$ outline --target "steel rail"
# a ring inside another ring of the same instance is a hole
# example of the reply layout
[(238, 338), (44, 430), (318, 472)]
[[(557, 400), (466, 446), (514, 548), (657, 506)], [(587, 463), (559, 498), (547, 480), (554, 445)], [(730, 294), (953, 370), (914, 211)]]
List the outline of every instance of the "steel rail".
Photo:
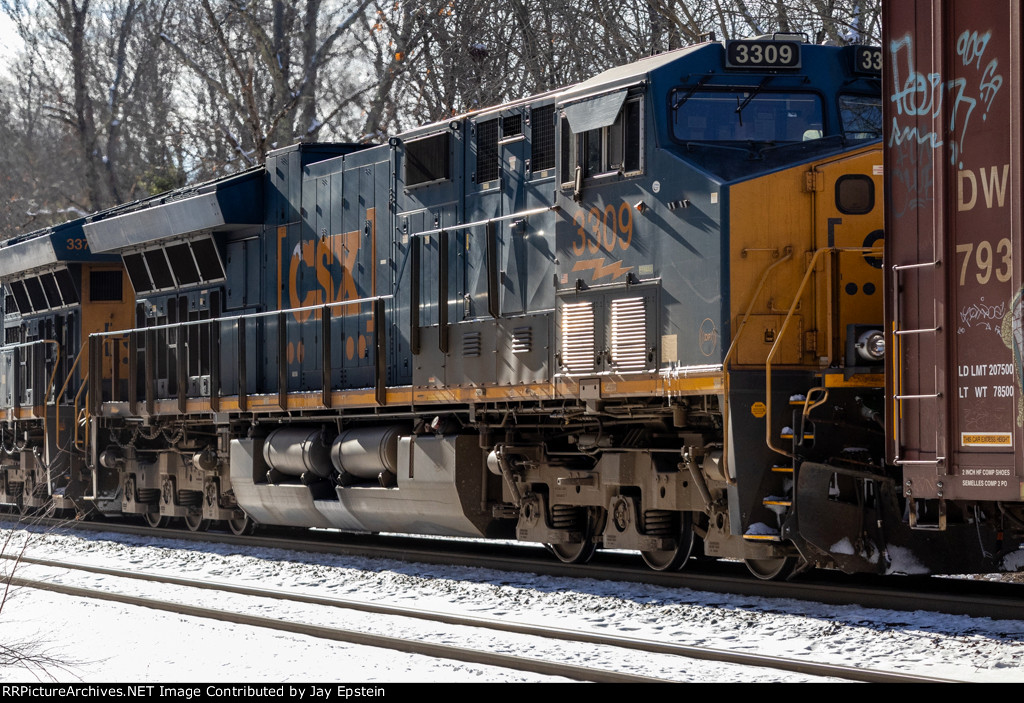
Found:
[[(705, 647), (701, 647), (545, 626), (523, 624), (490, 618), (475, 617), (344, 599), (326, 597), (160, 574), (151, 574), (70, 562), (0, 555), (3, 558), (45, 567), (70, 569), (96, 574), (228, 593), (250, 597), (262, 597), (314, 606), (345, 609), (374, 614), (417, 619), (449, 625), (472, 627), (549, 639), (623, 648), (634, 651), (763, 668), (854, 681), (884, 683), (951, 683), (955, 680), (829, 664)], [(566, 665), (572, 673), (555, 674), (583, 680), (606, 682), (666, 681), (665, 680)], [(77, 587), (35, 581), (36, 587), (51, 590), (51, 585), (72, 590)], [(527, 670), (536, 673), (551, 673), (535, 668), (536, 660), (526, 660)], [(319, 630), (347, 633), (351, 631), (309, 625)], [(303, 630), (300, 633), (331, 639), (337, 638)], [(469, 661), (458, 656), (431, 653), (430, 655)], [(384, 637), (387, 648), (400, 649), (388, 643), (395, 638)], [(84, 593), (69, 593), (86, 597), (108, 598)], [(139, 604), (150, 606), (149, 599), (141, 598)], [(206, 609), (199, 608), (199, 616), (206, 617)], [(358, 637), (379, 637), (357, 632)], [(270, 619), (247, 616), (262, 622)], [(507, 663), (494, 665), (521, 668)], [(364, 644), (361, 640), (343, 639), (347, 641)], [(493, 663), (474, 659), (474, 663)], [(613, 678), (596, 678), (608, 675)]]

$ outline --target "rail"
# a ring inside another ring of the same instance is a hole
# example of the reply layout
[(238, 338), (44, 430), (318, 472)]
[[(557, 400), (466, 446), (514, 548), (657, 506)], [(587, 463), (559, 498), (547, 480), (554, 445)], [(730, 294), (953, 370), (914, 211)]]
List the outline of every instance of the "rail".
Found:
[[(2, 383), (10, 394), (8, 408), (13, 409), (28, 406), (34, 408), (47, 403), (53, 389), (61, 358), (61, 346), (58, 341), (51, 339), (42, 339), (26, 342), (0, 346), (0, 359), (10, 358), (10, 374), (1, 371), (5, 377)], [(43, 355), (43, 349), (48, 345), (54, 347), (54, 357), (48, 361)], [(46, 366), (52, 363), (52, 369), (48, 381), (43, 389)]]
[(892, 315), (892, 339), (890, 356), (891, 360), (893, 397), (892, 427), (894, 452), (892, 461), (896, 465), (929, 465), (941, 468), (945, 462), (936, 437), (935, 459), (924, 459), (910, 460), (902, 458), (902, 414), (904, 400), (924, 400), (941, 398), (941, 391), (929, 394), (902, 394), (900, 390), (903, 384), (902, 371), (902, 336), (914, 335), (935, 334), (941, 332), (941, 325), (936, 322), (932, 328), (908, 329), (900, 329), (899, 279), (901, 271), (914, 270), (927, 271), (941, 266), (941, 259), (927, 262), (892, 266), (892, 288), (894, 292), (894, 300), (891, 305)]
[[(817, 264), (823, 257), (846, 253), (877, 253), (879, 248), (869, 247), (826, 247), (814, 251), (810, 261), (798, 287), (788, 311), (765, 361), (766, 391), (765, 399), (766, 409), (766, 418), (770, 419), (772, 415), (772, 361), (781, 347), (781, 343), (788, 329), (795, 313), (805, 293), (807, 286), (816, 270)], [(777, 453), (790, 458), (794, 456), (792, 452), (775, 446), (772, 440), (772, 423), (767, 420), (765, 431), (766, 444), (768, 448)], [(831, 314), (828, 319), (827, 339), (831, 339), (833, 322)], [(825, 266), (825, 273), (826, 277), (831, 277), (831, 267)]]
[[(373, 349), (372, 362), (359, 366), (373, 375), (372, 382), (358, 387), (373, 387), (377, 405), (386, 404), (386, 351), (385, 302), (393, 297), (389, 295), (341, 301), (301, 307), (90, 334), (89, 340), (89, 391), (86, 404), (90, 414), (99, 415), (103, 402), (127, 402), (130, 412), (140, 414), (140, 403), (144, 404), (145, 415), (154, 415), (156, 399), (176, 400), (179, 414), (188, 411), (189, 383), (198, 378), (206, 379), (210, 408), (219, 413), (222, 397), (236, 395), (239, 410), (246, 411), (253, 394), (277, 394), (277, 406), (283, 411), (289, 410), (289, 334), (298, 326), (308, 332), (316, 324), (315, 337), (320, 347), (319, 388), (323, 407), (332, 407), (335, 370), (332, 347), (336, 323), (348, 321), (353, 317), (366, 318), (366, 353)], [(276, 352), (276, 379), (261, 388), (250, 389), (250, 376), (258, 377), (258, 369), (249, 367), (246, 343), (251, 338)], [(104, 358), (108, 353), (110, 360), (109, 378), (104, 373)], [(231, 374), (224, 374), (224, 363), (235, 363)], [(127, 345), (127, 356), (112, 352)], [(157, 387), (157, 378), (166, 381), (166, 390)], [(349, 311), (354, 307), (360, 310), (354, 317)], [(225, 337), (234, 343), (220, 344)], [(158, 361), (157, 351), (166, 356)]]
[(728, 468), (730, 382), (729, 363), (753, 311), (755, 304), (766, 284), (769, 277), (776, 267), (792, 259), (793, 254), (792, 247), (786, 246), (783, 251), (783, 255), (776, 249), (769, 249), (743, 250), (744, 258), (749, 251), (772, 252), (778, 259), (765, 269), (756, 287), (736, 332), (722, 361), (724, 398), (722, 407), (723, 417), (723, 437), (722, 464), (726, 481), (730, 485), (735, 485), (735, 481), (730, 474)]

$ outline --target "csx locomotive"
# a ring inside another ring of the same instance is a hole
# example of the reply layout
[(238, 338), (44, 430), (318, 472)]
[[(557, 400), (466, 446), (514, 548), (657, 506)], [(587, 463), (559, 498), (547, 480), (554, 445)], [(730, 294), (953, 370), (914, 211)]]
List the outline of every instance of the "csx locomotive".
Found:
[(741, 41), (706, 42), (615, 68), (577, 85), (410, 130), (379, 145), (299, 144), (270, 153), (264, 167), (139, 201), (7, 241), (0, 249), (6, 343), (0, 350), (0, 501), (32, 511), (48, 506), (82, 515), (139, 516), (155, 527), (180, 518), (191, 531), (221, 520), (241, 534), (260, 524), (520, 540), (544, 544), (563, 562), (585, 562), (597, 548), (636, 550), (654, 570), (678, 569), (691, 557), (743, 559), (758, 578), (778, 578), (814, 566), (877, 572), (997, 570), (1016, 546), (997, 515), (902, 492), (901, 464), (886, 460), (886, 329), (883, 310), (882, 49), (810, 45), (791, 35)]

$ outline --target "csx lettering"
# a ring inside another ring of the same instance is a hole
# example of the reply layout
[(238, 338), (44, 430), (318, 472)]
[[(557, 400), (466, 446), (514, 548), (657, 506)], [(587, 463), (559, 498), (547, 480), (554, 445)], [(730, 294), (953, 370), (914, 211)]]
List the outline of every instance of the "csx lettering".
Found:
[(608, 252), (613, 252), (617, 245), (622, 250), (626, 250), (630, 247), (633, 233), (632, 207), (624, 201), (618, 208), (611, 204), (607, 205), (603, 210), (596, 206), (591, 207), (589, 211), (579, 210), (574, 214), (573, 223), (577, 228), (578, 239), (572, 242), (572, 252), (579, 257), (586, 252), (597, 254), (603, 249)]
[[(322, 240), (304, 241), (296, 245), (290, 260), (288, 277), (290, 306), (295, 308), (306, 307), (357, 298), (355, 282), (352, 274), (358, 252), (359, 232), (352, 232), (341, 235), (335, 235)], [(306, 291), (305, 295), (299, 300), (300, 270), (302, 266), (312, 269), (318, 288)], [(319, 310), (305, 310), (292, 313), (297, 320), (302, 323), (312, 315), (319, 320)], [(330, 267), (336, 262), (342, 266), (341, 284), (336, 287)], [(343, 314), (343, 309), (339, 307), (334, 310), (335, 315)]]
[[(334, 235), (315, 240), (306, 240), (296, 244), (287, 265), (287, 288), (290, 308), (299, 308), (339, 302), (357, 298), (358, 294), (353, 272), (357, 265), (362, 231), (355, 231)], [(320, 319), (320, 310), (297, 310), (292, 313), (297, 321), (303, 322), (311, 317)], [(373, 208), (366, 212), (371, 225), (370, 236), (374, 234), (375, 219)], [(331, 268), (336, 264), (341, 266), (341, 279), (337, 282)], [(341, 316), (347, 313), (345, 306), (336, 306), (331, 314)], [(309, 274), (302, 269), (312, 270), (314, 285), (304, 284)], [(301, 287), (306, 289), (304, 295), (300, 291)]]

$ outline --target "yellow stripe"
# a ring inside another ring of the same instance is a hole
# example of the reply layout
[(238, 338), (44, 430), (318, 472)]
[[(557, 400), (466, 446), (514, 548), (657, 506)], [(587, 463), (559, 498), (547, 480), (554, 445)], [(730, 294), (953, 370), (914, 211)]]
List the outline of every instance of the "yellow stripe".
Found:
[[(388, 388), (385, 400), (388, 406), (406, 406), (412, 404), (439, 404), (553, 400), (562, 398), (575, 399), (579, 397), (579, 382), (575, 379), (561, 379), (555, 383), (543, 383), (508, 386), (416, 388), (410, 387)], [(723, 390), (723, 378), (720, 373), (712, 376), (667, 380), (653, 375), (642, 379), (624, 381), (612, 378), (601, 378), (601, 394), (603, 399), (639, 396), (656, 397), (685, 394), (717, 393)], [(333, 391), (331, 400), (333, 408), (375, 407), (377, 404), (373, 390)], [(286, 401), (288, 410), (325, 410), (321, 392), (288, 393)], [(247, 395), (247, 410), (253, 412), (279, 412), (279, 395), (275, 394)], [(210, 398), (193, 398), (186, 401), (186, 413), (212, 413)], [(154, 402), (154, 413), (160, 415), (173, 415), (178, 413), (178, 401), (174, 399), (163, 399)], [(220, 412), (240, 412), (239, 396), (225, 396), (220, 399)]]
[(866, 387), (879, 388), (884, 387), (885, 383), (884, 374), (857, 374), (848, 379), (845, 378), (844, 374), (826, 374), (824, 377), (824, 385), (828, 388), (855, 388)]

